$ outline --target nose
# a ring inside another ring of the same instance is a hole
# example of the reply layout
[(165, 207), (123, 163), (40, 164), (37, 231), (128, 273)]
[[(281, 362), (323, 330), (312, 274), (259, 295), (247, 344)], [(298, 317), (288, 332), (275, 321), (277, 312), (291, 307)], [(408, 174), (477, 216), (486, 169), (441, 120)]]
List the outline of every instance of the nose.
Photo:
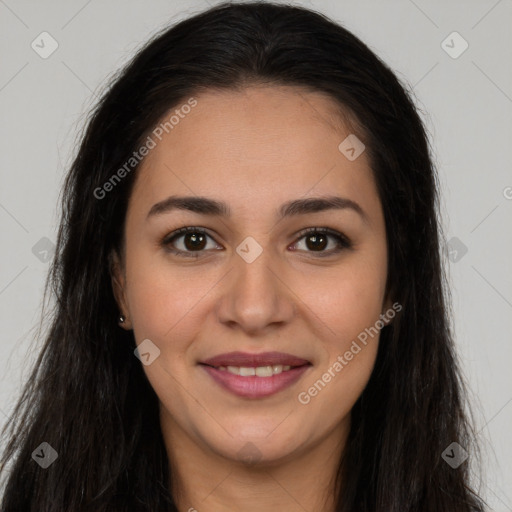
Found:
[(289, 283), (286, 282), (287, 277), (273, 257), (270, 250), (265, 250), (253, 261), (249, 263), (237, 254), (233, 256), (234, 267), (229, 273), (223, 284), (224, 287), (217, 308), (217, 314), (220, 322), (233, 329), (238, 328), (248, 334), (254, 335), (290, 322), (296, 311), (294, 295)]

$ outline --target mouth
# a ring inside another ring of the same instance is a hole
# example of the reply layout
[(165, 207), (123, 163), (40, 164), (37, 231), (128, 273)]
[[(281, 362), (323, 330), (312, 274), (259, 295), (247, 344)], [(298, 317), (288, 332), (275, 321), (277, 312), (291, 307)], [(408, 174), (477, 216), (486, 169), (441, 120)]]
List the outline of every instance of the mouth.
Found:
[(309, 361), (290, 354), (275, 352), (270, 352), (259, 354), (254, 354), (238, 352), (233, 352), (228, 354), (222, 354), (206, 360), (199, 363), (202, 368), (223, 388), (238, 396), (249, 398), (263, 398), (274, 394), (294, 384), (312, 365)]

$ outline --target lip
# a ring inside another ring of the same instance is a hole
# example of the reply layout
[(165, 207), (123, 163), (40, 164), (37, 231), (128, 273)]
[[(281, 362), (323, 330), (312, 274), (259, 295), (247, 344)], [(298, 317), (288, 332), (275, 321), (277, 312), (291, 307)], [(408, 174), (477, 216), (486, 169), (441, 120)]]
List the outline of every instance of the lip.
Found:
[(220, 386), (238, 396), (246, 398), (257, 399), (267, 397), (277, 393), (295, 383), (312, 365), (308, 364), (296, 367), (278, 374), (267, 377), (250, 376), (244, 377), (210, 366), (203, 364), (199, 364)]
[(289, 354), (281, 352), (267, 352), (256, 354), (241, 352), (232, 352), (221, 354), (200, 362), (202, 364), (215, 367), (224, 366), (253, 367), (273, 365), (288, 365), (293, 367), (297, 367), (311, 364), (308, 360)]
[[(238, 396), (246, 398), (256, 399), (270, 396), (293, 385), (313, 365), (307, 360), (290, 354), (279, 352), (266, 352), (258, 354), (239, 352), (230, 352), (207, 359), (198, 364), (212, 377), (215, 382), (225, 389)], [(289, 370), (267, 377), (250, 376), (244, 377), (217, 368), (223, 366), (251, 367), (255, 368), (261, 366), (272, 366), (274, 365), (292, 366)]]

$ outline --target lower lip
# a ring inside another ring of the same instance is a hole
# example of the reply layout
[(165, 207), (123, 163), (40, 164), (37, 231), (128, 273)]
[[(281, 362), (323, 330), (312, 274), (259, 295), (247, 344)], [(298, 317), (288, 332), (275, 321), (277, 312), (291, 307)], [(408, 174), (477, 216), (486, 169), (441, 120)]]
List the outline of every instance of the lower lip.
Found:
[(274, 394), (294, 384), (312, 365), (306, 365), (294, 368), (269, 377), (263, 377), (253, 376), (243, 377), (231, 373), (226, 370), (222, 370), (209, 366), (200, 364), (216, 382), (226, 389), (238, 396), (249, 398), (263, 398)]

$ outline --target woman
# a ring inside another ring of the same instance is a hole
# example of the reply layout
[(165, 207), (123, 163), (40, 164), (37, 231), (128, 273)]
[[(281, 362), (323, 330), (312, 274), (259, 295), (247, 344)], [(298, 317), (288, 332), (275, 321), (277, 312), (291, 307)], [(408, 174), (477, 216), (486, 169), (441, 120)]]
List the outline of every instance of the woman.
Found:
[(2, 510), (45, 511), (283, 510), (290, 511), (482, 511), (483, 503), (470, 486), (468, 455), (474, 456), (470, 424), (464, 413), (464, 390), (454, 354), (441, 263), (436, 178), (423, 125), (410, 98), (392, 72), (355, 36), (321, 15), (301, 8), (263, 3), (223, 4), (167, 29), (141, 50), (105, 93), (92, 116), (65, 184), (62, 221), (50, 279), (57, 302), (46, 343), (14, 414), (3, 462), (13, 461), (3, 495)]

